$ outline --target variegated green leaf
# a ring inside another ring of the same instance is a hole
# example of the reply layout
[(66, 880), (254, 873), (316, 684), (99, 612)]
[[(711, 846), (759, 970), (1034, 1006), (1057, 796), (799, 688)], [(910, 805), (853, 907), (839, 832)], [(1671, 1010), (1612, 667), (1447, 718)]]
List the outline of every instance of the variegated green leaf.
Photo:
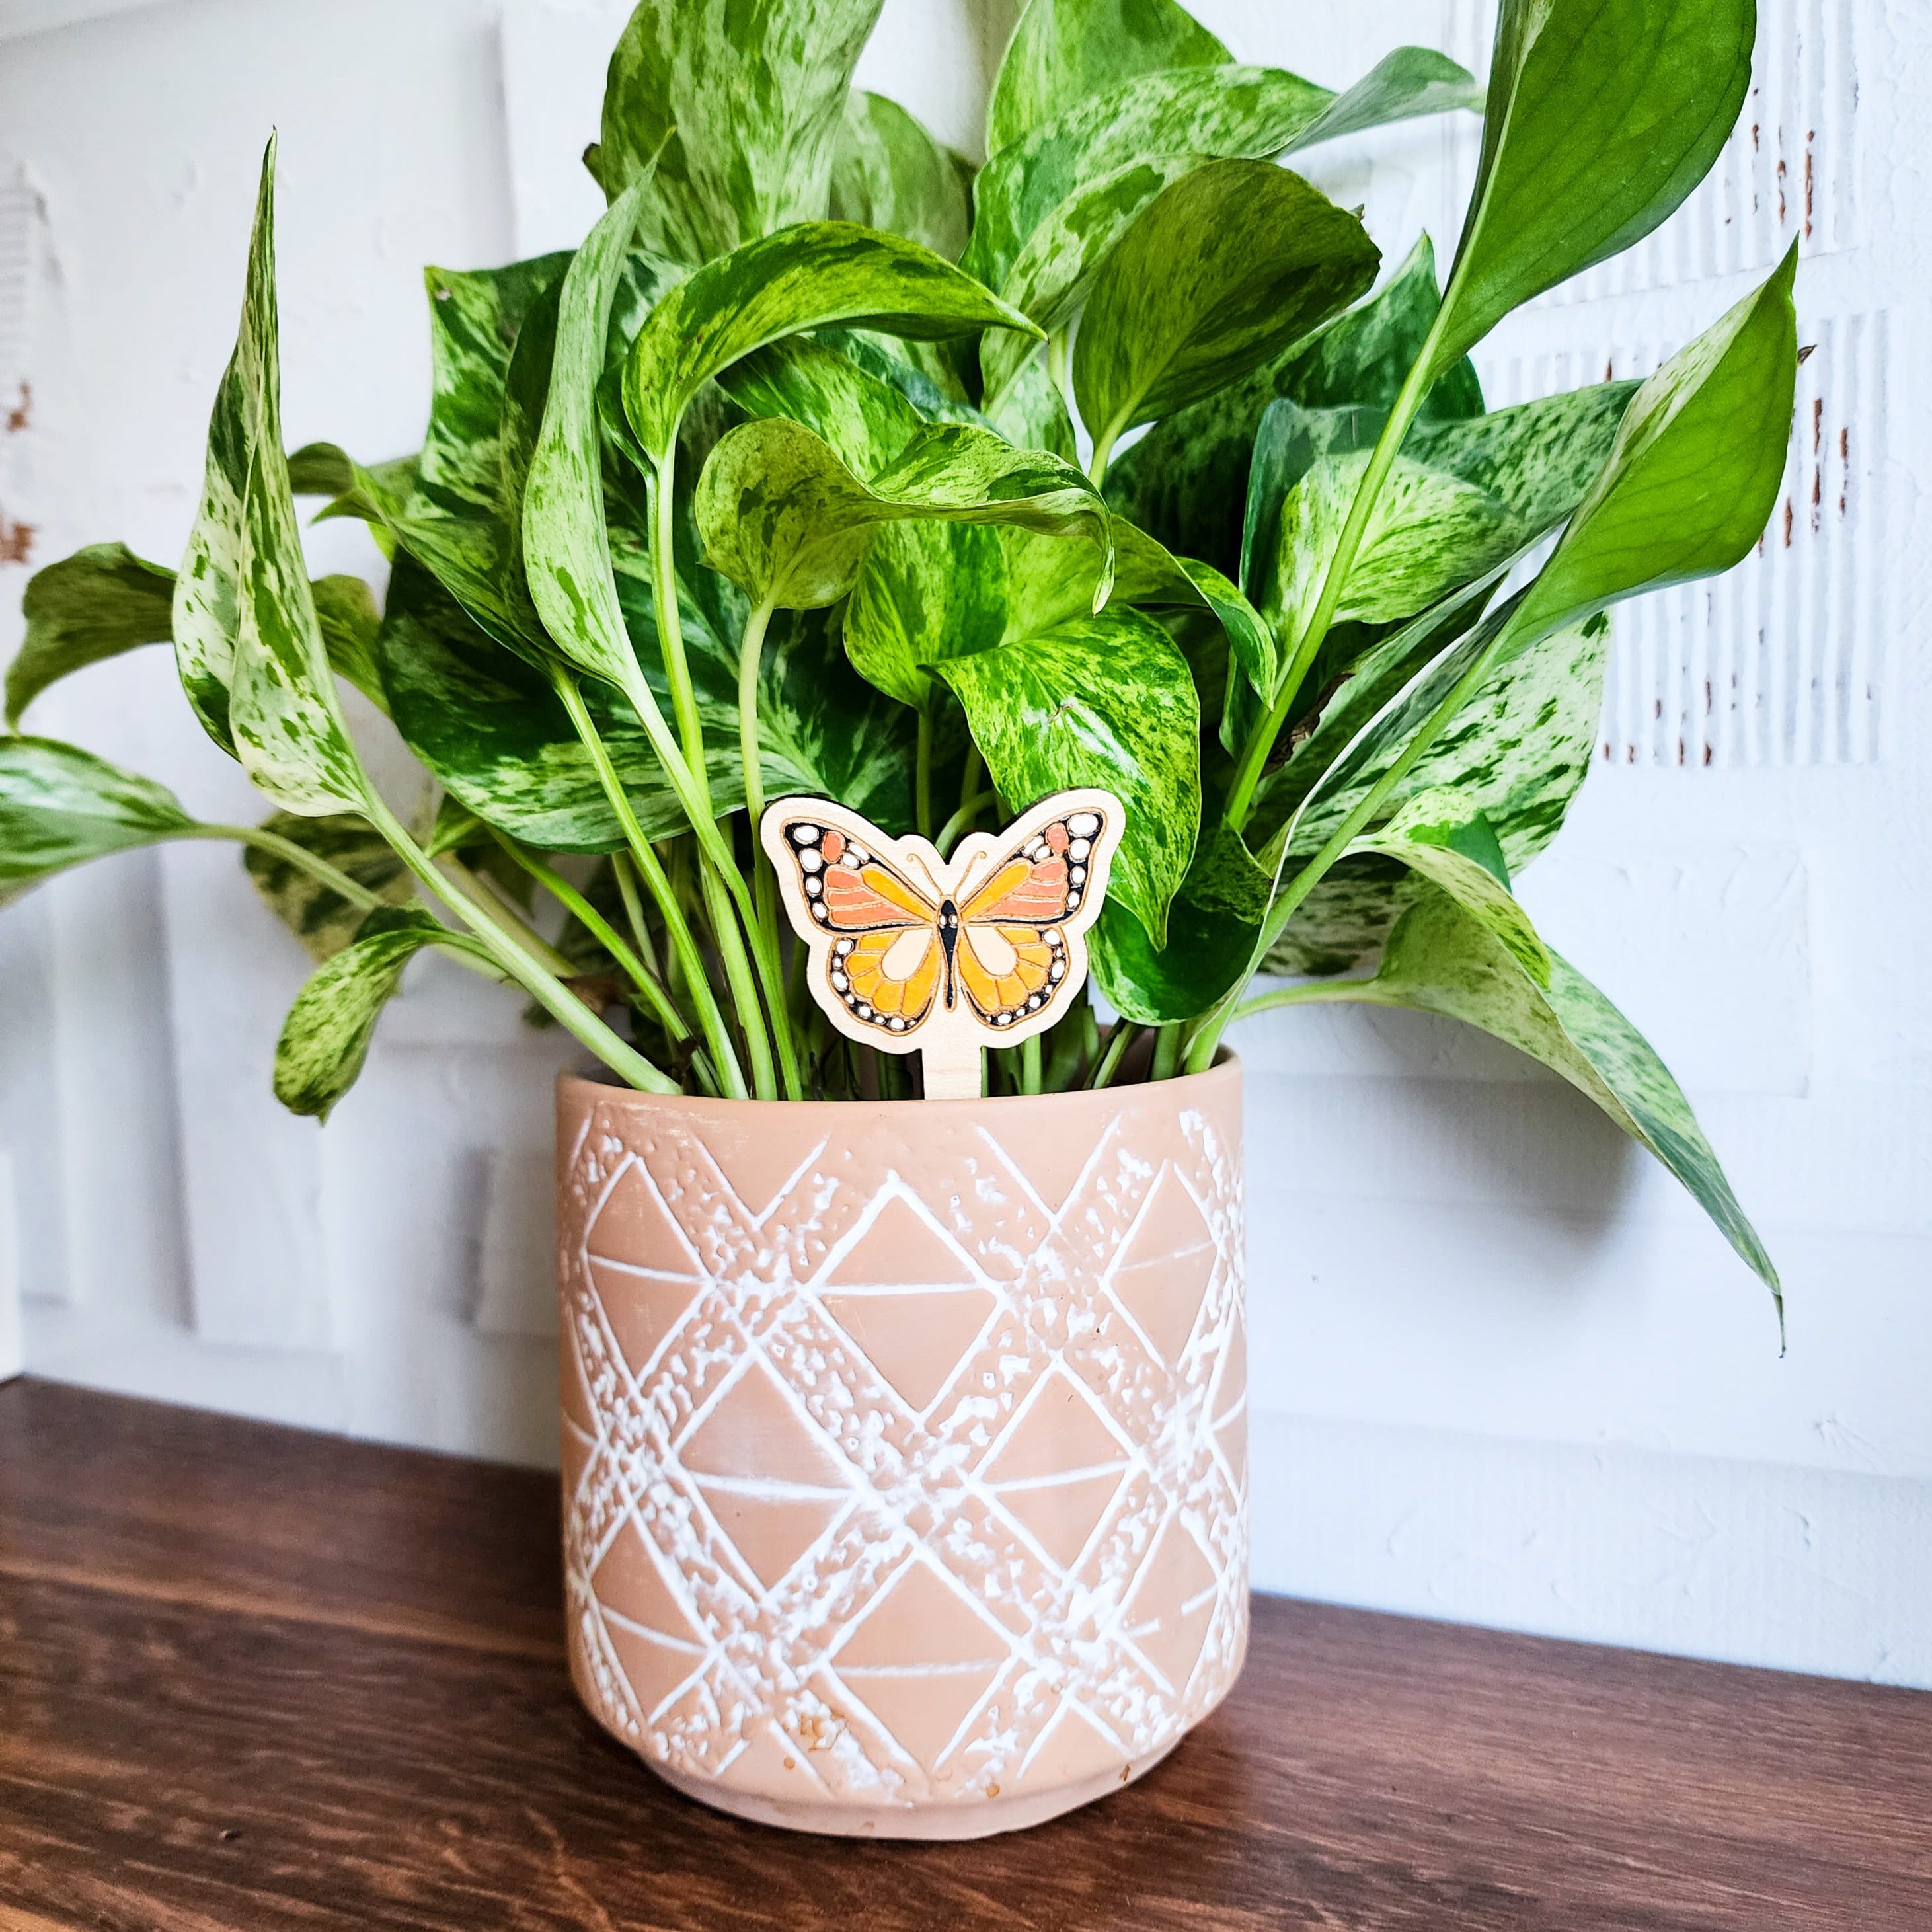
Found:
[(1445, 369), (1513, 309), (1570, 277), (1626, 249), (1660, 226), (1702, 180), (1730, 134), (1749, 86), (1756, 0), (1503, 0), (1495, 40), (1481, 159), (1431, 357), (1433, 368)]
[(644, 449), (657, 462), (669, 457), (684, 412), (703, 383), (765, 343), (830, 325), (844, 324), (910, 338), (939, 340), (998, 327), (1036, 334), (1032, 325), (967, 274), (917, 243), (841, 223), (805, 223), (749, 244), (700, 269), (658, 303), (632, 345), (622, 379), (625, 408)]
[(530, 595), (556, 650), (573, 667), (620, 689), (634, 680), (636, 671), (616, 590), (602, 482), (603, 447), (597, 402), (598, 386), (604, 374), (612, 310), (625, 275), (632, 230), (652, 180), (647, 170), (614, 201), (574, 257), (562, 283), (548, 398), (526, 482), (521, 512), (524, 568)]
[(388, 710), (388, 700), (382, 686), (376, 649), (381, 620), (373, 592), (364, 579), (338, 574), (314, 580), (311, 590), (326, 655), (332, 669), (381, 710)]
[(1198, 703), (1189, 667), (1159, 626), (1137, 612), (1108, 610), (986, 651), (946, 660), (936, 668), (964, 704), (974, 739), (1004, 800), (1016, 811), (1055, 790), (1092, 784), (1112, 789), (1125, 805), (1125, 830), (1111, 877), (1111, 901), (1128, 910), (1157, 940), (1165, 939), (1168, 904), (1186, 872), (1198, 826), (1201, 802)]
[(970, 231), (972, 167), (962, 157), (937, 142), (917, 119), (898, 104), (880, 94), (854, 90), (848, 97), (838, 134), (830, 186), (830, 212), (832, 218), (914, 239), (949, 260), (958, 260)]
[(988, 104), (986, 136), (987, 152), (996, 155), (1082, 100), (1138, 75), (1177, 68), (1227, 64), (1232, 58), (1222, 44), (1173, 0), (1028, 0), (1006, 49)]
[(476, 943), (450, 930), (421, 909), (380, 909), (367, 914), (352, 944), (338, 952), (313, 974), (296, 998), (278, 1042), (273, 1088), (278, 1099), (292, 1112), (325, 1119), (357, 1078), (363, 1066), (382, 1009), (398, 988), (406, 966), (425, 946), (437, 945), (486, 960), (488, 956)]
[(884, 524), (915, 519), (1015, 525), (1046, 535), (1082, 537), (1106, 545), (1107, 518), (1098, 494), (1078, 471), (1044, 453), (1018, 452), (992, 433), (950, 424), (922, 427), (890, 465), (868, 482), (855, 476), (826, 443), (800, 424), (782, 417), (744, 424), (721, 441), (700, 477), (694, 506), (708, 565), (731, 578), (759, 605), (792, 608), (822, 607), (848, 594), (874, 532)]
[[(1293, 345), (1249, 376), (1160, 422), (1112, 463), (1104, 486), (1108, 499), (1127, 518), (1180, 553), (1202, 557), (1231, 575), (1237, 574), (1251, 457), (1269, 404), (1285, 398), (1312, 412), (1357, 406), (1387, 412), (1422, 350), (1439, 303), (1430, 244), (1424, 236), (1393, 279), (1371, 299), (1331, 322), (1307, 342)], [(1480, 416), (1483, 400), (1472, 370), (1465, 361), (1440, 378), (1421, 406), (1424, 421)]]
[(0, 736), (0, 904), (64, 868), (98, 856), (191, 833), (196, 824), (166, 788), (62, 742), (28, 736)]
[[(1465, 100), (1470, 77), (1452, 62), (1424, 50), (1401, 48), (1355, 88), (1341, 98), (1282, 70), (1221, 66), (1146, 74), (1082, 100), (992, 160), (975, 182), (975, 230), (962, 263), (1050, 332), (1070, 322), (1109, 253), (1149, 202), (1206, 158), (1277, 158), (1356, 123), (1360, 113), (1382, 122), (1441, 111)], [(1024, 343), (990, 338), (981, 346), (986, 397), (996, 403), (1030, 352)]]
[[(540, 850), (586, 852), (616, 850), (623, 834), (593, 766), (550, 682), (542, 671), (495, 644), (424, 568), (406, 555), (397, 562), (378, 646), (382, 675), (397, 726), (406, 742), (451, 794), (489, 824)], [(684, 816), (635, 715), (607, 684), (587, 686), (585, 698), (646, 833), (659, 837), (682, 828)], [(729, 800), (728, 767), (712, 770)]]
[[(250, 844), (242, 850), (244, 868), (266, 903), (318, 964), (334, 956), (353, 940), (370, 908), (356, 904), (283, 854)], [(358, 814), (345, 814), (306, 818), (278, 812), (264, 822), (263, 830), (316, 856), (392, 906), (408, 905), (415, 895), (412, 876), (386, 840)]]
[(1647, 1042), (1604, 994), (1561, 957), (1550, 952), (1548, 983), (1540, 984), (1502, 938), (1442, 891), (1428, 890), (1396, 926), (1376, 977), (1363, 982), (1336, 982), (1322, 988), (1323, 998), (1428, 1011), (1474, 1026), (1538, 1060), (1586, 1095), (1679, 1178), (1747, 1263), (1772, 1289), (1783, 1312), (1776, 1270), (1737, 1201), (1682, 1092)]
[(140, 559), (122, 543), (91, 545), (40, 571), (29, 581), (22, 602), (27, 630), (19, 650), (7, 669), (4, 691), (6, 727), (16, 730), (25, 709), (48, 686), (78, 670), (146, 644), (168, 641), (171, 634), (176, 574)]
[(836, 134), (855, 64), (879, 14), (880, 0), (642, 0), (625, 29), (610, 63), (598, 145), (586, 159), (613, 200), (656, 166), (645, 212), (646, 232), (666, 254), (699, 263), (792, 224), (825, 215)]
[(1497, 834), (1483, 813), (1471, 814), (1466, 802), (1454, 792), (1426, 791), (1412, 797), (1383, 829), (1354, 841), (1350, 853), (1375, 854), (1396, 861), (1445, 894), (1504, 946), (1524, 972), (1540, 987), (1547, 988), (1551, 979), (1551, 956), (1529, 919), (1510, 891), (1508, 868)]
[[(274, 140), (265, 155), (238, 346), (216, 412), (232, 412), (231, 429), (249, 437), (240, 501), (239, 542), (233, 551), (236, 624), (226, 694), (226, 725), (234, 748), (256, 787), (284, 808), (306, 816), (361, 807), (368, 786), (344, 724), (306, 572), (280, 431), (274, 238)], [(207, 612), (197, 593), (188, 598), (190, 633)], [(178, 586), (176, 642), (180, 649), (184, 611)], [(192, 544), (183, 581), (202, 560)]]
[[(931, 668), (946, 658), (992, 648), (1002, 641), (1008, 619), (1007, 579), (1001, 531), (973, 524), (945, 524), (920, 521), (882, 527), (868, 549), (843, 615), (843, 642), (850, 662), (870, 684), (902, 704), (926, 710), (939, 692)], [(1059, 548), (1052, 540), (1040, 539), (1042, 550)], [(1078, 608), (1090, 608), (1090, 590)]]
[(1094, 282), (1076, 342), (1072, 370), (1075, 394), (1102, 465), (1124, 430), (1180, 410), (1237, 380), (1338, 314), (1372, 284), (1381, 256), (1356, 216), (1338, 208), (1295, 173), (1264, 161), (1228, 160), (1204, 163), (1166, 189), (1142, 212), (1115, 247)]

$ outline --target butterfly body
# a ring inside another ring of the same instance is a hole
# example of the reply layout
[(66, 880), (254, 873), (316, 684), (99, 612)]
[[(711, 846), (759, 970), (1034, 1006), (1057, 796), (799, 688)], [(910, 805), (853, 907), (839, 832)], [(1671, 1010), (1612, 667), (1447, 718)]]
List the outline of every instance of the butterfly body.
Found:
[(769, 806), (760, 829), (795, 929), (810, 950), (814, 998), (842, 1032), (888, 1052), (923, 1054), (928, 1094), (964, 1088), (968, 1067), (976, 1094), (980, 1046), (1023, 1040), (1054, 1023), (1070, 1006), (1086, 971), (1084, 934), (1097, 915), (1122, 824), (1121, 806), (1109, 793), (1085, 790), (1059, 794), (1034, 807), (1001, 834), (970, 834), (948, 859), (923, 838), (890, 839), (856, 814), (820, 800), (789, 797)]

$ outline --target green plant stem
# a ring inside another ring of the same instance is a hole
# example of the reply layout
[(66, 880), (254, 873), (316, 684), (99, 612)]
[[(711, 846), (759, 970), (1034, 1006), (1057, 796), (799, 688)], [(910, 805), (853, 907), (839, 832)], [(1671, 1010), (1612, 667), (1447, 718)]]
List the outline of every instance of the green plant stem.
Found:
[(635, 1088), (669, 1095), (680, 1092), (678, 1084), (623, 1040), (530, 956), (514, 938), (445, 878), (371, 788), (366, 794), (364, 814), (424, 887), (467, 926), (499, 967), (522, 987), (578, 1040)]
[(991, 796), (990, 789), (981, 784), (985, 772), (984, 760), (976, 744), (969, 738), (963, 767), (958, 808), (955, 818), (966, 816)]
[(1056, 394), (1064, 399), (1068, 372), (1068, 340), (1065, 328), (1054, 331), (1048, 338), (1046, 349), (1047, 376)]
[(1024, 1095), (1037, 1095), (1042, 1092), (1043, 1070), (1042, 1043), (1036, 1034), (1022, 1042), (1019, 1048), (1019, 1090)]
[(920, 707), (916, 714), (915, 773), (915, 828), (919, 836), (931, 840), (933, 831), (932, 788), (933, 740), (933, 722), (930, 704)]
[[(740, 750), (753, 850), (754, 943), (760, 959), (777, 962), (780, 956), (780, 923), (776, 879), (758, 839), (766, 802), (760, 760), (758, 708), (763, 648), (773, 608), (768, 602), (751, 612), (740, 644), (738, 692)], [(802, 1092), (789, 996), (775, 974), (766, 977), (764, 992), (772, 1010), (772, 1030), (788, 1099), (800, 1098)]]
[(492, 832), (498, 844), (539, 884), (569, 911), (602, 943), (632, 980), (652, 1014), (674, 1043), (690, 1037), (691, 1028), (651, 970), (583, 894), (553, 869), (499, 832)]
[(1306, 1004), (1354, 1001), (1362, 998), (1361, 988), (1373, 982), (1356, 979), (1311, 982), (1279, 988), (1241, 1002), (1229, 1015), (1230, 1024), (1276, 1008)]
[(615, 851), (610, 855), (614, 880), (616, 883), (638, 952), (654, 976), (661, 975), (662, 971), (640, 902), (633, 863), (624, 851)]
[(683, 908), (641, 827), (574, 680), (560, 668), (554, 675), (556, 688), (588, 753), (623, 832), (640, 876), (658, 904), (718, 1076), (730, 1098), (748, 1097), (743, 1073)]
[(981, 808), (994, 802), (994, 794), (988, 790), (981, 792), (968, 799), (946, 822), (934, 844), (943, 856), (949, 856), (956, 841), (970, 827)]
[(1225, 820), (1237, 832), (1246, 826), (1264, 770), (1310, 667), (1325, 638), (1352, 570), (1376, 503), (1412, 422), (1432, 386), (1430, 368), (1442, 318), (1449, 312), (1445, 301), (1407, 377), (1372, 452), (1322, 580), (1318, 598), (1266, 714), (1255, 726), (1243, 748), (1228, 794)]
[(574, 969), (542, 934), (496, 880), (477, 874), (452, 853), (445, 852), (430, 861), (483, 910), (484, 914), (510, 931), (528, 952), (547, 970), (560, 980), (571, 976)]
[[(778, 1072), (782, 1074), (788, 1098), (802, 1094), (794, 1042), (788, 1021), (776, 934), (762, 934), (753, 892), (739, 870), (712, 811), (700, 719), (685, 648), (677, 598), (674, 552), (675, 445), (655, 463), (651, 487), (652, 592), (659, 642), (694, 796), (686, 805), (709, 868), (702, 875), (701, 890), (745, 1039), (755, 1090), (760, 1098), (777, 1097)], [(741, 934), (740, 921), (756, 963), (755, 976)], [(754, 754), (747, 764), (748, 784), (758, 766)], [(778, 1072), (772, 1066), (776, 1042)]]
[(292, 864), (366, 914), (391, 903), (356, 882), (337, 868), (288, 838), (258, 827), (208, 824), (185, 829), (173, 836), (181, 839), (230, 840), (250, 846)]
[(1160, 1026), (1156, 1030), (1149, 1077), (1151, 1081), (1162, 1081), (1173, 1078), (1181, 1069), (1185, 1029), (1180, 1022)]
[(1128, 1046), (1139, 1030), (1135, 1024), (1124, 1018), (1115, 1021), (1106, 1048), (1100, 1058), (1089, 1084), (1093, 1089), (1103, 1089), (1111, 1085), (1117, 1076)]
[(1223, 1031), (1237, 1010), (1240, 992), (1298, 908), (1462, 707), (1488, 673), (1509, 632), (1506, 622), (1498, 629), (1389, 767), (1361, 798), (1317, 853), (1271, 900), (1246, 973), (1222, 1000), (1196, 1024), (1190, 1034), (1185, 1062), (1188, 1072), (1202, 1072), (1211, 1066)]
[(1120, 432), (1120, 425), (1114, 425), (1096, 436), (1088, 470), (1089, 478), (1096, 490), (1102, 485), (1108, 470), (1112, 451)]
[(738, 687), (740, 740), (747, 809), (755, 841), (766, 804), (760, 760), (758, 722), (759, 685), (764, 644), (773, 608), (768, 602), (754, 610), (747, 619), (740, 644)]

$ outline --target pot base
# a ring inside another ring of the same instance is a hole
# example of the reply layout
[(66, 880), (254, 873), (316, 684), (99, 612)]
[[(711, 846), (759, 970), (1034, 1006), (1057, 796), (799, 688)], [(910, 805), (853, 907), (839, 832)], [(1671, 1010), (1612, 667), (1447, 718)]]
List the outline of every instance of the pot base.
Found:
[(692, 1777), (645, 1757), (646, 1768), (680, 1793), (704, 1805), (761, 1825), (822, 1835), (929, 1841), (964, 1841), (1030, 1828), (1120, 1790), (1163, 1761), (1178, 1738), (1141, 1762), (1046, 1792), (969, 1802), (873, 1808), (771, 1798), (731, 1789), (716, 1780)]

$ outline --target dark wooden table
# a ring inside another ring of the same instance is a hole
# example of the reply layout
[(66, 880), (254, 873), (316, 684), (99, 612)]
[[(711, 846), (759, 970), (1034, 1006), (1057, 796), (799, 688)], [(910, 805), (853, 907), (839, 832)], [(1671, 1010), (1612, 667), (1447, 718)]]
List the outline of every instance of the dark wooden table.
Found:
[(1019, 1836), (950, 1847), (800, 1838), (737, 1822), (676, 1798), (594, 1727), (574, 1705), (562, 1662), (555, 1500), (549, 1478), (94, 1395), (30, 1380), (0, 1388), (0, 1927), (5, 1932), (271, 1932), (764, 1928), (934, 1932), (940, 1928), (1414, 1928), (1414, 1932), (1566, 1932), (1617, 1928), (1922, 1932), (1932, 1926), (1932, 1697), (1261, 1600), (1244, 1679), (1231, 1702), (1154, 1774), (1098, 1807)]

